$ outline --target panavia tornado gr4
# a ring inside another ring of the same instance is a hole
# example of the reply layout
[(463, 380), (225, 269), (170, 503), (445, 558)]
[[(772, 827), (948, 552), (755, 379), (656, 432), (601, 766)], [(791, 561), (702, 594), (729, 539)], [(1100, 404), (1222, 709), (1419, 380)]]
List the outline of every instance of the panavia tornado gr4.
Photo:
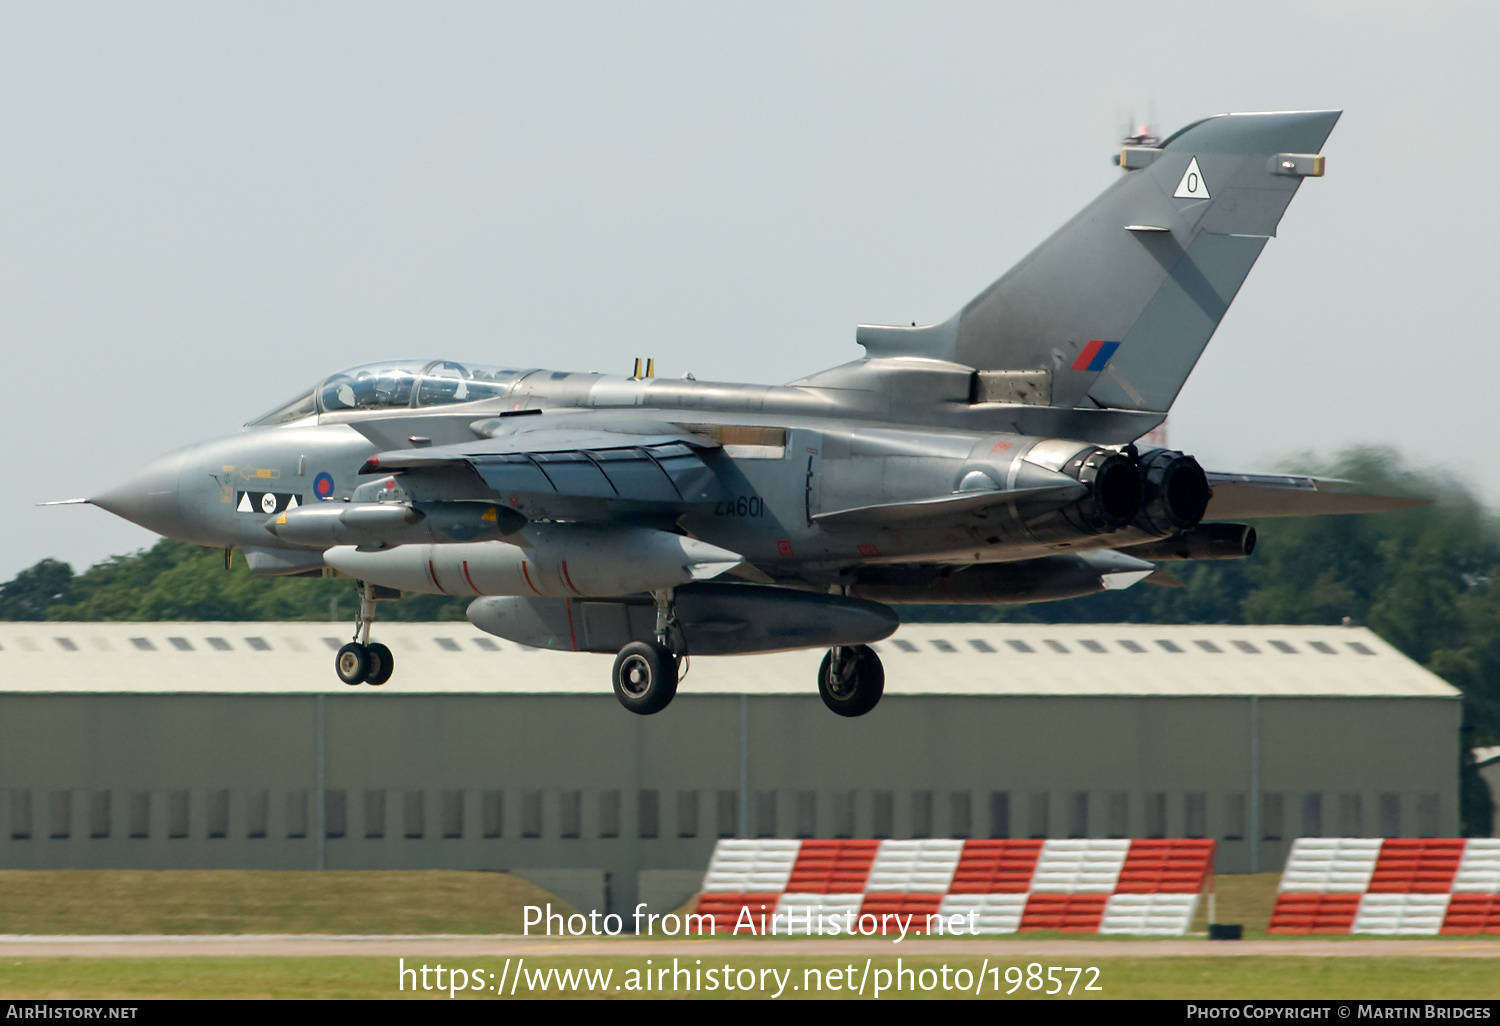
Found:
[(170, 453), (118, 488), (84, 500), (165, 535), (243, 553), (258, 574), (347, 576), (362, 598), (352, 641), (336, 653), (336, 674), (348, 684), (385, 684), (394, 670), (390, 649), (369, 639), (379, 601), (412, 592), (473, 596), (466, 615), (478, 629), (529, 647), (614, 654), (613, 690), (629, 711), (655, 714), (674, 698), (682, 658), (826, 647), (816, 686), (833, 712), (852, 717), (871, 711), (883, 693), (884, 671), (870, 644), (890, 635), (899, 622), (891, 606), (904, 603), (1019, 603), (1076, 597), (1159, 574), (1156, 561), (1248, 556), (1255, 533), (1238, 518), (1389, 510), (1404, 501), (1341, 493), (1312, 478), (1208, 473), (1190, 455), (1138, 442), (1159, 425), (1304, 178), (1323, 175), (1321, 148), (1339, 112), (1227, 114), (1196, 122), (1157, 144), (1124, 147), (1119, 180), (948, 321), (924, 327), (859, 326), (864, 357), (779, 387), (661, 379), (640, 370), (628, 377), (421, 360), (371, 364), (335, 374), (233, 435)]

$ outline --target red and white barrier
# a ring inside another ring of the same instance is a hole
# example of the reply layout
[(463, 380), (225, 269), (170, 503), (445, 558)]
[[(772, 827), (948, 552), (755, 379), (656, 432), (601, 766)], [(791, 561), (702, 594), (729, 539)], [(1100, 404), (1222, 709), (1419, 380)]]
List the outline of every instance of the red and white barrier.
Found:
[(1500, 933), (1500, 839), (1415, 839), (1299, 838), (1289, 851), (1268, 933), (1453, 934)]
[(1046, 930), (1069, 932), (1184, 935), (1211, 874), (1214, 842), (1210, 840), (720, 840), (705, 877), (697, 911), (714, 915), (717, 933), (732, 933), (748, 921), (759, 933), (775, 913), (777, 933), (819, 931), (817, 916), (837, 916), (842, 922), (875, 926), (862, 932), (883, 932), (886, 914), (911, 915), (909, 930), (924, 933), (928, 915), (962, 916), (965, 929), (988, 934)]

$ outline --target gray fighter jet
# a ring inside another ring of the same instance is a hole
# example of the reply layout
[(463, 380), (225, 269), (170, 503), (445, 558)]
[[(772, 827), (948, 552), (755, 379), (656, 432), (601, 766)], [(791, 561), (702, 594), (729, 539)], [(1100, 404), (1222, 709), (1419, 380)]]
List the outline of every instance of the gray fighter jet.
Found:
[(410, 591), (472, 597), (467, 616), (477, 628), (528, 647), (616, 654), (612, 687), (626, 709), (653, 714), (672, 701), (683, 657), (827, 647), (816, 685), (827, 706), (844, 717), (865, 714), (880, 700), (885, 674), (871, 645), (896, 629), (895, 603), (1023, 603), (1080, 596), (1152, 576), (1156, 561), (1245, 557), (1256, 540), (1244, 517), (1382, 511), (1412, 500), (1344, 494), (1313, 478), (1208, 473), (1188, 454), (1136, 444), (1162, 420), (1304, 178), (1323, 175), (1321, 148), (1340, 112), (1229, 114), (1200, 120), (1154, 145), (1125, 145), (1119, 180), (951, 319), (928, 327), (859, 326), (864, 357), (779, 387), (658, 379), (647, 369), (626, 377), (419, 360), (371, 364), (335, 374), (231, 436), (172, 452), (117, 488), (85, 500), (166, 536), (243, 553), (257, 574), (347, 576), (361, 596), (353, 640), (336, 654), (336, 672), (346, 684), (385, 684), (394, 669), (390, 649), (369, 639), (378, 602)]

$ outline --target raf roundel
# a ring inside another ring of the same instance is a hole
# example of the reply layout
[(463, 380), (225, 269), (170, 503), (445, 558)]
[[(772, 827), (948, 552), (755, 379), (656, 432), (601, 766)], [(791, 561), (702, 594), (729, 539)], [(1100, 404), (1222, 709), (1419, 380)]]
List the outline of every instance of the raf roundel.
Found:
[(314, 491), (318, 499), (325, 500), (331, 498), (334, 488), (333, 478), (326, 471), (317, 475), (314, 481)]

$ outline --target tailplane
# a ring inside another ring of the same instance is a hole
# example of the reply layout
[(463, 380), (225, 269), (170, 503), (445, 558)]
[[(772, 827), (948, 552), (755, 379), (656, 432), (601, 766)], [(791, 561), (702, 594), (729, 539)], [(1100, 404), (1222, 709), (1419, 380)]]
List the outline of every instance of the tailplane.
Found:
[(860, 326), (857, 338), (871, 356), (919, 356), (943, 359), (976, 368), (976, 400), (1167, 412), (1304, 178), (1322, 176), (1324, 159), (1318, 154), (1341, 112), (1315, 111), (1221, 115), (1196, 122), (1155, 146), (1126, 146), (1119, 157), (1124, 176), (947, 322), (923, 328)]

